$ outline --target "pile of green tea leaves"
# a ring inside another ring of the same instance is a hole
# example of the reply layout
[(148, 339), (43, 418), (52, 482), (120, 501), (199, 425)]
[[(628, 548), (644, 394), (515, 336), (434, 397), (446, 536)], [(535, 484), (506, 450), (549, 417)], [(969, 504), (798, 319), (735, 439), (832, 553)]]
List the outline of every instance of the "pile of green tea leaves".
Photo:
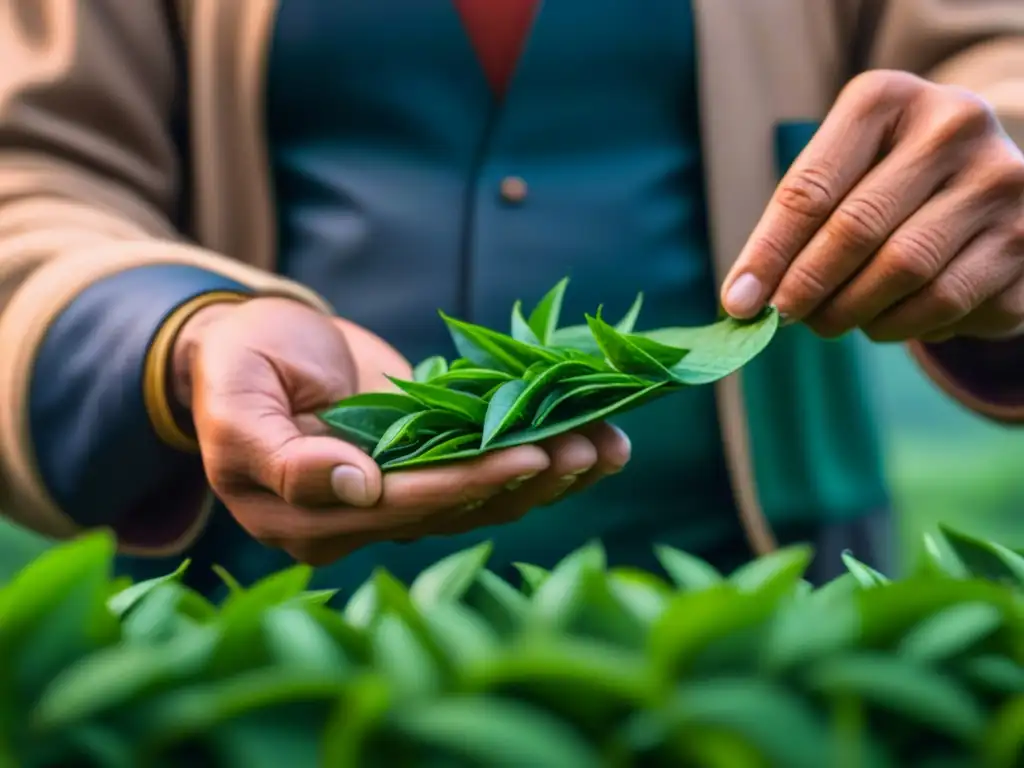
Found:
[(712, 383), (738, 370), (768, 346), (780, 321), (776, 309), (767, 307), (757, 318), (747, 321), (726, 318), (708, 326), (634, 331), (642, 306), (641, 293), (623, 319), (613, 326), (604, 320), (600, 309), (582, 325), (558, 327), (568, 279), (561, 280), (526, 317), (519, 301), (512, 307), (510, 335), (441, 314), (460, 357), (450, 363), (441, 357), (431, 357), (416, 366), (413, 380), (391, 379), (399, 391), (357, 394), (318, 414), (335, 435), (369, 451), (384, 470), (472, 458), (489, 451), (543, 440), (632, 409), (686, 387)]
[(293, 566), (246, 587), (223, 575), (230, 594), (216, 605), (184, 585), (185, 570), (136, 584), (111, 576), (115, 542), (102, 532), (49, 550), (0, 589), (0, 765), (4, 768), (214, 768), (767, 768), (977, 768), (1014, 768), (1024, 761), (1024, 556), (999, 545), (949, 531), (928, 539), (915, 571), (894, 582), (847, 555), (848, 573), (816, 590), (802, 578), (812, 553), (803, 545), (783, 549), (726, 574), (679, 550), (658, 548), (663, 574), (609, 566), (597, 543), (571, 553), (551, 570), (523, 564), (514, 583), (487, 567), (491, 549), (485, 543), (438, 561), (406, 586), (381, 569), (349, 596), (308, 589), (311, 569)]

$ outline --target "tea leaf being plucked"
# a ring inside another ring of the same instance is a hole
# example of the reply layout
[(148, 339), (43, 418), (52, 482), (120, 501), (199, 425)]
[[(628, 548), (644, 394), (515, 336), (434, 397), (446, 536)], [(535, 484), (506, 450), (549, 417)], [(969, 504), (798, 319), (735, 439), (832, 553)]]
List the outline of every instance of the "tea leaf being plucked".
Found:
[(741, 320), (726, 318), (707, 326), (691, 328), (667, 328), (643, 332), (638, 335), (667, 346), (688, 349), (689, 353), (677, 363), (670, 367), (671, 377), (675, 382), (691, 386), (709, 384), (736, 372), (764, 350), (773, 338), (779, 326), (779, 314), (776, 308), (768, 307), (752, 320)]

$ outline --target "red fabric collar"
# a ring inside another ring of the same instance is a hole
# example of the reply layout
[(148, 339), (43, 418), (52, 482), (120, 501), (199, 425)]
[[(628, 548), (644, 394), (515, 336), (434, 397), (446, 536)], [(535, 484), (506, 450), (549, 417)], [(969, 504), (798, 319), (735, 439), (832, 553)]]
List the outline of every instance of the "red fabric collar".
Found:
[(528, 37), (540, 0), (453, 0), (487, 79), (497, 99), (503, 97)]

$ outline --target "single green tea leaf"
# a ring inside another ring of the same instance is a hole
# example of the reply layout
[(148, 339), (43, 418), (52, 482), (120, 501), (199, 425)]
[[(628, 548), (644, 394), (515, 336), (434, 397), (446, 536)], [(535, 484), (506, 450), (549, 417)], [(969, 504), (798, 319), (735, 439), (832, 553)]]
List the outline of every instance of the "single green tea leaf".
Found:
[(792, 591), (801, 580), (813, 556), (813, 550), (807, 545), (793, 545), (760, 557), (740, 567), (729, 577), (729, 581), (741, 592), (756, 593), (764, 597), (768, 593), (777, 595)]
[(475, 582), (490, 556), (493, 548), (491, 542), (484, 542), (474, 547), (457, 552), (438, 561), (422, 572), (413, 582), (409, 591), (410, 599), (421, 609), (426, 610), (439, 603), (459, 601), (470, 587)]
[(463, 668), (491, 659), (498, 651), (500, 642), (499, 635), (483, 617), (463, 605), (452, 601), (442, 601), (432, 604), (430, 610), (424, 613), (424, 619), (435, 639), (445, 653), (453, 668)]
[(376, 459), (387, 451), (415, 445), (420, 441), (451, 430), (472, 429), (476, 427), (472, 421), (458, 414), (443, 410), (431, 410), (410, 414), (400, 418), (389, 427), (373, 450), (372, 455)]
[(179, 581), (190, 565), (190, 559), (184, 559), (174, 571), (163, 576), (136, 583), (111, 596), (107, 602), (107, 607), (115, 614), (120, 617), (124, 616), (140, 601), (154, 589), (159, 586), (174, 581)]
[(506, 372), (515, 375), (520, 375), (531, 365), (538, 362), (555, 363), (558, 359), (556, 354), (541, 347), (523, 343), (493, 330), (449, 317), (442, 312), (441, 316), (448, 328), (454, 344), (460, 355), (478, 366)]
[(378, 614), (380, 609), (375, 580), (371, 575), (353, 594), (344, 607), (343, 614), (348, 623), (357, 628), (369, 627)]
[(623, 318), (615, 325), (615, 329), (621, 334), (633, 334), (640, 312), (643, 305), (644, 293), (638, 293), (633, 303)]
[(861, 587), (865, 589), (883, 585), (889, 583), (889, 579), (876, 570), (854, 558), (851, 552), (848, 549), (841, 554), (842, 560), (847, 569), (853, 576)]
[(684, 348), (677, 348), (644, 339), (642, 345), (632, 337), (618, 332), (601, 319), (600, 315), (595, 317), (588, 315), (586, 319), (592, 333), (604, 356), (617, 370), (628, 373), (665, 378), (670, 378), (669, 368), (677, 363), (687, 355), (688, 351)]
[(482, 443), (483, 448), (499, 434), (517, 424), (523, 417), (522, 411), (514, 408), (523, 393), (529, 389), (529, 383), (522, 379), (515, 379), (501, 385), (489, 399), (486, 415), (483, 422)]
[(768, 307), (756, 318), (744, 321), (726, 318), (707, 326), (691, 328), (666, 328), (640, 333), (643, 337), (667, 346), (688, 349), (688, 354), (670, 368), (670, 374), (673, 380), (683, 385), (700, 385), (712, 383), (733, 373), (745, 365), (764, 350), (774, 337), (779, 325), (779, 316), (776, 308)]
[(535, 593), (549, 576), (551, 572), (541, 567), (526, 563), (517, 562), (512, 564), (519, 573), (526, 591), (529, 595)]
[(428, 382), (444, 374), (448, 371), (448, 366), (447, 362), (443, 356), (432, 356), (423, 360), (414, 368), (413, 377), (416, 382)]
[(724, 580), (722, 575), (715, 568), (705, 561), (678, 549), (663, 545), (655, 546), (655, 553), (658, 561), (677, 587), (686, 591), (697, 591), (721, 584)]
[(1024, 557), (997, 543), (985, 541), (969, 536), (944, 525), (939, 525), (940, 531), (956, 555), (971, 574), (976, 577), (1010, 584), (1017, 587), (1024, 587)]
[[(590, 330), (589, 325), (583, 324), (556, 329), (548, 344), (561, 350), (573, 350), (601, 358), (602, 353)], [(633, 334), (644, 300), (643, 293), (638, 293), (633, 303), (623, 318), (614, 326), (616, 331), (622, 334)]]
[(541, 427), (559, 415), (564, 415), (565, 411), (575, 409), (586, 411), (597, 409), (584, 407), (602, 399), (624, 398), (631, 393), (646, 390), (650, 385), (642, 380), (625, 377), (619, 380), (602, 383), (579, 384), (570, 386), (558, 386), (545, 397), (536, 408), (532, 422), (532, 427)]
[(422, 411), (427, 408), (422, 403), (403, 393), (375, 392), (357, 394), (338, 403), (333, 407), (319, 413), (318, 417), (327, 425), (333, 434), (367, 451), (374, 447), (391, 424), (406, 415)]
[(438, 377), (431, 382), (437, 386), (443, 386), (447, 388), (467, 392), (481, 397), (508, 381), (513, 380), (513, 376), (505, 372), (478, 368), (463, 368), (451, 371)]
[(589, 370), (589, 365), (577, 361), (563, 361), (538, 372), (528, 380), (513, 380), (501, 386), (491, 399), (484, 422), (482, 446), (485, 448), (499, 436), (528, 420), (534, 406), (547, 389), (564, 377)]
[(319, 671), (326, 675), (340, 675), (348, 671), (349, 665), (344, 653), (336, 644), (331, 636), (309, 612), (297, 606), (283, 605), (269, 610), (262, 618), (262, 627), (266, 643), (272, 657), (277, 664), (288, 668), (314, 672)]
[(519, 629), (528, 610), (529, 602), (526, 596), (492, 571), (484, 569), (477, 574), (476, 580), (465, 593), (463, 602), (489, 623), (495, 632), (503, 636), (510, 636)]
[(481, 453), (480, 445), (482, 436), (479, 432), (460, 433), (454, 431), (444, 433), (424, 444), (421, 450), (414, 451), (410, 454), (404, 454), (381, 462), (381, 468), (385, 470), (406, 469), (442, 461), (447, 462), (475, 457)]
[(519, 342), (529, 344), (536, 346), (541, 346), (542, 342), (535, 333), (523, 315), (522, 306), (522, 302), (517, 300), (514, 304), (511, 315), (511, 335), (513, 339)]
[(229, 594), (242, 593), (245, 589), (228, 571), (218, 564), (214, 564), (210, 567), (213, 572), (227, 589)]
[(527, 321), (535, 337), (545, 346), (551, 346), (560, 318), (564, 295), (569, 282), (568, 278), (563, 278), (550, 290), (543, 297), (531, 313)]
[(111, 710), (131, 704), (133, 700), (174, 684), (181, 684), (199, 674), (210, 660), (216, 644), (217, 631), (203, 626), (178, 635), (158, 647), (124, 644), (109, 646), (81, 659), (64, 670), (46, 687), (36, 707), (34, 718), (39, 728), (50, 729), (65, 728), (72, 723), (84, 721)]
[(643, 389), (626, 394), (622, 399), (588, 412), (558, 420), (551, 420), (540, 426), (511, 431), (500, 437), (489, 445), (491, 449), (505, 448), (523, 444), (539, 442), (595, 422), (605, 420), (619, 413), (623, 413), (648, 401), (666, 388), (666, 382), (658, 382)]
[(899, 654), (929, 663), (939, 662), (966, 652), (991, 635), (1001, 626), (1003, 619), (1002, 612), (992, 604), (975, 602), (953, 605), (927, 618), (903, 637), (898, 650)]
[(824, 660), (808, 671), (807, 681), (811, 688), (831, 696), (855, 696), (907, 719), (960, 739), (972, 744), (983, 732), (986, 721), (981, 707), (968, 691), (950, 677), (932, 669), (894, 657), (865, 653)]
[(481, 398), (471, 394), (431, 384), (427, 384), (388, 377), (393, 383), (408, 394), (428, 407), (449, 412), (463, 417), (468, 421), (478, 424), (482, 422), (486, 413), (487, 405)]
[(755, 747), (768, 765), (790, 768), (821, 768), (825, 763), (824, 757), (830, 753), (829, 733), (821, 719), (804, 701), (785, 689), (770, 682), (753, 679), (721, 679), (695, 682), (683, 686), (672, 705), (673, 720), (680, 725), (697, 731), (722, 729), (737, 736)]

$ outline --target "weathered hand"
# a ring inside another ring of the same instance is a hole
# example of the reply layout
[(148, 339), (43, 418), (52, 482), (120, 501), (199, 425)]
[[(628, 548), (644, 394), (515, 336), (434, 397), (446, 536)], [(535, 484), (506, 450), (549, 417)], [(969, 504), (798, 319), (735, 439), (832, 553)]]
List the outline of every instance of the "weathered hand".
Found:
[(357, 447), (329, 436), (313, 412), (351, 393), (392, 387), (383, 374), (409, 377), (409, 362), (379, 337), (344, 320), (332, 319), (289, 300), (256, 299), (240, 305), (220, 305), (200, 311), (185, 327), (175, 349), (176, 391), (183, 404), (191, 406), (209, 483), (241, 525), (255, 538), (314, 565), (327, 564), (365, 545), (384, 540), (410, 540), (430, 535), (455, 533), (519, 518), (534, 507), (549, 503), (571, 486), (580, 487), (622, 467), (629, 458), (629, 440), (604, 423), (538, 446), (521, 446), (460, 464), (382, 475), (374, 461)]
[(1020, 334), (1024, 326), (1024, 156), (1004, 132), (989, 106), (977, 96), (958, 88), (937, 85), (903, 72), (875, 71), (861, 75), (847, 86), (814, 138), (786, 174), (725, 283), (722, 303), (731, 314), (746, 318), (770, 300), (791, 321), (804, 321), (821, 336), (834, 337), (858, 327), (876, 341), (924, 340), (939, 341), (955, 336), (997, 338)]

